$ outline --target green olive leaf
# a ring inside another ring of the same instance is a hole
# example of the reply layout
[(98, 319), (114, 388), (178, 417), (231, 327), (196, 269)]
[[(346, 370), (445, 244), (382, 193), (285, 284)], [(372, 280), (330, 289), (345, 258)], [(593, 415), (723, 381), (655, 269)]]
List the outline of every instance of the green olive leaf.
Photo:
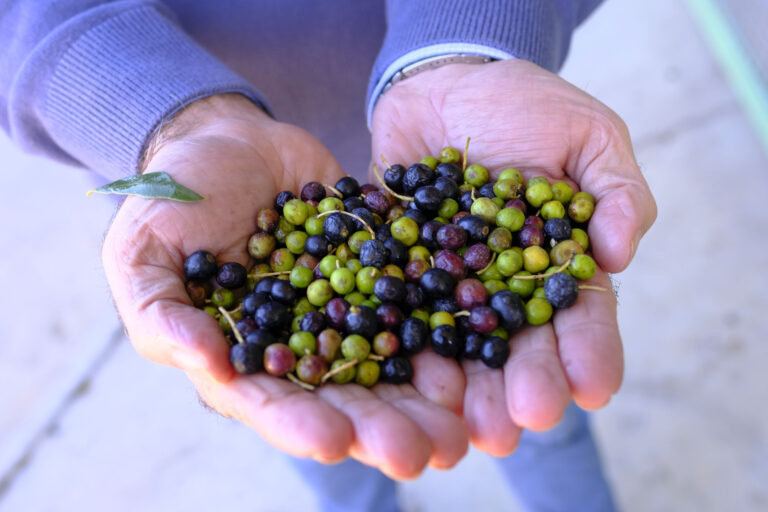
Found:
[(88, 192), (87, 195), (94, 193), (126, 195), (131, 195), (151, 199), (168, 199), (177, 201), (188, 202), (200, 201), (204, 198), (192, 190), (176, 182), (165, 172), (151, 172), (118, 180)]

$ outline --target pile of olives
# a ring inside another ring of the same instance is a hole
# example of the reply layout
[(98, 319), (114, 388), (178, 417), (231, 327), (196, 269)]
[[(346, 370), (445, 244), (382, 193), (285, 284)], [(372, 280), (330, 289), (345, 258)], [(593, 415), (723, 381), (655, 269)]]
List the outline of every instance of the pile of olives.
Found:
[(556, 310), (572, 306), (579, 296), (579, 280), (589, 280), (597, 270), (589, 251), (587, 224), (595, 208), (595, 199), (586, 192), (575, 192), (568, 183), (539, 176), (526, 181), (516, 168), (503, 169), (494, 182), (485, 166), (461, 164), (461, 153), (451, 146), (411, 166), (390, 165), (379, 179), (381, 188), (345, 176), (332, 186), (314, 182), (305, 184), (298, 195), (286, 190), (276, 196), (273, 207), (259, 210), (247, 248), (252, 260), (247, 267), (237, 262), (220, 263), (205, 249), (189, 255), (184, 266), (187, 290), (192, 302), (218, 320), (231, 345), (230, 360), (237, 373), (246, 374), (261, 372), (288, 378), (309, 390), (328, 381), (371, 386), (380, 381), (399, 384), (411, 381), (414, 372), (410, 357), (427, 348), (444, 357), (483, 361), (489, 368), (502, 368), (510, 354), (510, 337), (526, 326), (549, 322)]

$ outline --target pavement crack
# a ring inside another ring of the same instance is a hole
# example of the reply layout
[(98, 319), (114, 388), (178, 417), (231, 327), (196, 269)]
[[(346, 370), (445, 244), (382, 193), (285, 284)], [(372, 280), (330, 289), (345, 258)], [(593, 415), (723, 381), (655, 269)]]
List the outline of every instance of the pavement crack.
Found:
[(683, 118), (676, 122), (662, 129), (636, 138), (633, 142), (636, 153), (658, 145), (661, 145), (669, 142), (681, 134), (708, 124), (713, 120), (726, 115), (731, 115), (735, 112), (741, 112), (740, 105), (736, 99), (717, 104), (708, 109)]
[(75, 379), (73, 379), (60, 395), (57, 403), (45, 418), (32, 428), (23, 447), (18, 454), (2, 471), (0, 475), (0, 503), (16, 479), (29, 465), (41, 444), (57, 431), (59, 423), (69, 410), (72, 405), (89, 392), (93, 379), (115, 353), (125, 335), (121, 325), (114, 328), (104, 344), (92, 353)]

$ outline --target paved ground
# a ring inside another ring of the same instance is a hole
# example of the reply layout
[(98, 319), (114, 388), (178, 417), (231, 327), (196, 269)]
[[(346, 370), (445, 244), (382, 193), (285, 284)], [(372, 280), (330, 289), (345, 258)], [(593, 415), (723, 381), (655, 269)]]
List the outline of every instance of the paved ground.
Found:
[[(659, 203), (659, 220), (642, 245), (631, 269), (618, 276), (621, 326), (626, 348), (626, 380), (620, 395), (594, 417), (610, 476), (625, 511), (759, 511), (768, 509), (768, 421), (763, 406), (768, 400), (763, 370), (768, 364), (768, 291), (766, 284), (768, 213), (763, 206), (768, 183), (768, 160), (680, 0), (611, 0), (578, 32), (564, 76), (614, 108), (629, 123), (639, 160)], [(121, 335), (100, 267), (99, 246), (113, 208), (108, 198), (83, 196), (90, 187), (86, 174), (18, 153), (6, 139), (0, 139), (2, 200), (0, 204), (1, 280), (6, 290), (0, 301), (0, 512), (179, 510), (277, 511), (315, 508), (310, 493), (289, 469), (282, 456), (247, 429), (202, 410), (182, 373), (142, 361)], [(430, 471), (401, 490), (407, 510), (514, 510), (514, 505), (487, 456), (473, 452), (451, 472)]]

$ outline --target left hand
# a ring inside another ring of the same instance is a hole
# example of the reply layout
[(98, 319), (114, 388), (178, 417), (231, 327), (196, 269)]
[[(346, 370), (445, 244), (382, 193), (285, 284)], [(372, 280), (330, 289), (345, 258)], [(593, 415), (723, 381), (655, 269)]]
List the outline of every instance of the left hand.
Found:
[(166, 126), (167, 140), (148, 159), (147, 172), (166, 170), (176, 179), (207, 197), (204, 201), (189, 204), (128, 197), (120, 208), (105, 240), (103, 256), (106, 275), (125, 328), (138, 353), (150, 360), (183, 369), (209, 407), (254, 429), (269, 443), (290, 454), (329, 462), (350, 456), (395, 478), (415, 478), (429, 465), (440, 468), (451, 467), (462, 458), (468, 447), (466, 427), (458, 416), (462, 401), (434, 403), (433, 397), (444, 389), (464, 389), (463, 375), (457, 367), (453, 373), (423, 357), (412, 386), (381, 383), (368, 390), (357, 384), (329, 384), (309, 393), (291, 382), (262, 373), (255, 375), (236, 375), (229, 361), (229, 346), (217, 321), (193, 306), (185, 288), (183, 266), (185, 257), (200, 248), (212, 251), (220, 263), (235, 261), (248, 265), (247, 241), (256, 228), (254, 220), (259, 209), (272, 205), (279, 190), (299, 190), (302, 184), (312, 180), (334, 184), (343, 174), (340, 166), (319, 140), (297, 126), (276, 122), (246, 98), (233, 94), (200, 99), (187, 107)]
[[(417, 75), (397, 84), (382, 96), (375, 109), (372, 123), (374, 160), (383, 154), (390, 163), (408, 165), (451, 145), (463, 151), (467, 137), (471, 137), (468, 162), (481, 164), (497, 173), (506, 167), (520, 168), (526, 179), (543, 174), (551, 180), (564, 180), (592, 194), (598, 203), (588, 229), (592, 251), (600, 269), (593, 279), (594, 284), (612, 289), (606, 272), (620, 272), (630, 263), (640, 239), (656, 218), (656, 204), (635, 160), (628, 131), (622, 120), (603, 104), (567, 82), (527, 61), (510, 60), (481, 65), (450, 65)], [(616, 315), (616, 298), (612, 292), (583, 291), (573, 308), (556, 312), (552, 323), (527, 328), (513, 337), (510, 358), (502, 370), (487, 369), (481, 362), (469, 361), (463, 363), (467, 379), (464, 400), (464, 412), (473, 444), (484, 451), (501, 457), (514, 451), (522, 428), (540, 431), (555, 426), (572, 399), (585, 410), (603, 407), (620, 387), (623, 370), (623, 355)]]

